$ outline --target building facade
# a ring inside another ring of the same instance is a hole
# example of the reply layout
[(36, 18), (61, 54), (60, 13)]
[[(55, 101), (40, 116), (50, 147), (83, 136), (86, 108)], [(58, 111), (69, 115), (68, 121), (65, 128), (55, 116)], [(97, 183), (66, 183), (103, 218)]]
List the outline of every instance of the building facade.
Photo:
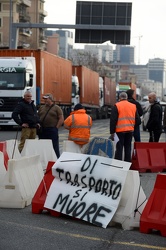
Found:
[(144, 96), (148, 95), (151, 92), (155, 92), (158, 98), (161, 100), (162, 94), (162, 86), (161, 82), (157, 82), (152, 80), (148, 80), (146, 81), (145, 81), (141, 84), (142, 94)]
[(89, 51), (95, 56), (98, 58), (99, 62), (106, 63), (107, 63), (113, 62), (113, 46), (110, 44), (98, 44), (96, 45), (85, 45), (84, 47), (85, 51)]
[(116, 61), (123, 63), (131, 64), (135, 64), (135, 47), (131, 46), (123, 45), (117, 45), (116, 48), (116, 57), (117, 55)]
[[(1, 48), (5, 47), (9, 49), (10, 45), (12, 30), (12, 23), (44, 23), (44, 19), (47, 15), (47, 13), (44, 9), (44, 0), (32, 0), (34, 1), (28, 0), (11, 0), (13, 1), (5, 0), (1, 0), (0, 3), (0, 46)], [(17, 43), (19, 47), (35, 49), (45, 49), (46, 47), (47, 40), (45, 38), (44, 33), (44, 29), (42, 29), (20, 28), (18, 34), (18, 43)]]
[[(68, 30), (47, 30), (46, 29), (45, 34), (47, 37), (48, 44), (47, 45), (47, 51), (53, 53), (51, 52), (57, 50), (57, 55), (66, 59), (69, 59), (70, 57), (70, 52), (73, 48), (73, 32), (72, 32)], [(53, 36), (54, 38), (55, 44), (53, 41)], [(56, 42), (55, 37), (57, 37), (57, 41)], [(49, 42), (52, 41), (52, 43)]]
[(149, 76), (148, 71), (148, 66), (146, 65), (129, 65), (129, 69), (131, 73), (134, 73), (137, 77), (137, 85), (140, 86), (141, 86), (142, 82), (147, 81), (148, 79), (148, 74)]
[(149, 59), (148, 64), (149, 79), (152, 80), (154, 80), (156, 82), (160, 82), (162, 85), (162, 94), (161, 96), (164, 101), (166, 100), (166, 61), (165, 59), (155, 58), (153, 59)]

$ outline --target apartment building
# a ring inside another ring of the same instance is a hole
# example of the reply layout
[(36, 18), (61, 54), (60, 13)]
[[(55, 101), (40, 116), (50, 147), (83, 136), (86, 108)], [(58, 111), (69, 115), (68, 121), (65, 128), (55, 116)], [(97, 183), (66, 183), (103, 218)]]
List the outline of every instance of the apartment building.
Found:
[[(0, 46), (1, 48), (5, 47), (9, 49), (10, 45), (12, 29), (12, 23), (24, 22), (27, 23), (44, 23), (44, 19), (47, 15), (47, 13), (44, 9), (44, 0), (32, 0), (34, 1), (28, 0), (1, 0), (0, 5)], [(37, 29), (24, 28), (20, 28), (18, 32), (18, 39), (17, 43), (19, 47), (35, 49), (45, 49), (46, 47), (47, 40), (45, 38), (44, 34), (44, 30), (43, 28)]]

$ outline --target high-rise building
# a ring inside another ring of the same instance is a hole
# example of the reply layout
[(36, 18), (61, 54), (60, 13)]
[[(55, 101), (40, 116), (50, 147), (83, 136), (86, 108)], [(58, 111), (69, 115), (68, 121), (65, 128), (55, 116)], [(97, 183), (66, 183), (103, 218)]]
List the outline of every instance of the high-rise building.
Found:
[(150, 80), (154, 80), (156, 82), (160, 82), (162, 85), (162, 94), (163, 92), (162, 98), (165, 99), (166, 99), (165, 97), (166, 93), (166, 61), (165, 59), (155, 58), (153, 59), (149, 59), (148, 63), (149, 77)]
[[(6, 0), (1, 0), (0, 3), (0, 47), (10, 47), (10, 41), (12, 33), (12, 23), (17, 23), (21, 22), (30, 23), (44, 23), (44, 19), (47, 15), (47, 13), (44, 9), (44, 0), (32, 0), (34, 1), (28, 0), (10, 0), (12, 1)], [(30, 27), (26, 28), (20, 28), (18, 38), (17, 45), (22, 47), (36, 49), (45, 49), (46, 42), (47, 42), (44, 36), (44, 29), (42, 28), (36, 28), (32, 29)]]
[(56, 33), (59, 34), (59, 56), (64, 58), (67, 59), (69, 58), (69, 55), (70, 51), (73, 47), (73, 32), (72, 32), (68, 30), (57, 30)]
[(96, 45), (85, 45), (84, 48), (86, 51), (90, 51), (92, 54), (98, 58), (99, 62), (104, 62), (102, 63), (109, 62), (107, 63), (113, 62), (113, 46), (110, 44), (98, 44)]
[(151, 92), (155, 92), (158, 98), (161, 99), (162, 95), (162, 86), (161, 82), (157, 82), (153, 80), (145, 80), (147, 81), (142, 82), (141, 86), (143, 94), (143, 96), (147, 95)]
[[(48, 39), (47, 50), (49, 52), (55, 51), (56, 46), (58, 48), (57, 53), (57, 55), (66, 59), (69, 59), (70, 55), (70, 50), (73, 49), (73, 32), (72, 32), (68, 30), (46, 30), (45, 33)], [(55, 35), (57, 39), (56, 41), (55, 39)], [(50, 40), (52, 40), (52, 43), (50, 43)], [(53, 42), (53, 37), (54, 39), (55, 42)]]
[(120, 45), (116, 45), (116, 57), (117, 55), (116, 61), (123, 63), (134, 64), (135, 64), (135, 48), (134, 46)]
[(146, 65), (136, 65), (133, 64), (129, 65), (129, 68), (130, 72), (135, 74), (137, 78), (137, 85), (140, 86), (141, 86), (141, 83), (148, 80), (148, 66)]

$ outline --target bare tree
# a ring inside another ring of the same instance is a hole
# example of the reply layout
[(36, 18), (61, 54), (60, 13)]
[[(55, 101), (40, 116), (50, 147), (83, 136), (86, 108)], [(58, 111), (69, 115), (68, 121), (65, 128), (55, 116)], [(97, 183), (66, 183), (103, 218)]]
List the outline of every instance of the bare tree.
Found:
[(89, 51), (83, 50), (74, 50), (74, 53), (71, 53), (69, 58), (72, 62), (72, 64), (76, 66), (78, 65), (82, 65), (87, 67), (94, 71), (98, 72), (98, 70), (101, 66), (102, 65), (99, 61), (97, 55), (96, 55)]

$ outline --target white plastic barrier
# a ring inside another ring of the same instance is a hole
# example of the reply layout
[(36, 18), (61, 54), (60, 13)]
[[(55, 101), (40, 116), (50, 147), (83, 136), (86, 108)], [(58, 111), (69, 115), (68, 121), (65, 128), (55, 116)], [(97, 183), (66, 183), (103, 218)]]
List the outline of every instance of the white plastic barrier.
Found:
[(23, 157), (19, 159), (13, 159), (8, 161), (8, 169), (5, 176), (4, 181), (3, 179), (2, 184), (0, 187), (0, 207), (11, 208), (23, 208), (26, 206), (30, 205), (33, 197), (40, 183), (43, 178), (43, 170), (41, 165), (39, 156), (34, 156), (30, 157)]
[(63, 143), (63, 152), (68, 152), (77, 153), (81, 153), (81, 147), (77, 144), (72, 141), (66, 140), (64, 140)]
[(91, 155), (95, 155), (112, 158), (112, 157), (114, 154), (114, 150), (113, 143), (111, 140), (103, 138), (97, 137), (95, 137), (91, 139), (89, 143), (86, 144), (81, 146), (71, 141), (67, 140), (68, 141), (63, 141), (63, 152), (81, 153)]
[(13, 139), (9, 140), (7, 140), (6, 143), (7, 144), (6, 149), (9, 159), (16, 159), (21, 158), (21, 155), (18, 149), (18, 141)]
[(120, 223), (121, 224), (123, 229), (127, 230), (131, 230), (135, 227), (139, 227), (140, 219), (140, 217), (145, 206), (147, 202), (146, 196), (141, 186), (140, 180), (139, 173), (140, 172), (136, 171), (129, 170), (127, 176), (126, 180), (122, 194), (121, 200), (117, 210), (110, 224), (110, 226), (112, 222)]
[(54, 150), (52, 145), (52, 141), (51, 140), (39, 139), (41, 140), (35, 139), (26, 139), (24, 147), (21, 153), (21, 156), (26, 156), (39, 155), (40, 157), (40, 161), (42, 165), (43, 170), (45, 170), (47, 167), (49, 161), (53, 161), (56, 162), (57, 158), (57, 157)]
[(4, 163), (4, 156), (2, 152), (0, 150), (0, 187), (2, 185), (2, 181), (3, 181), (6, 174), (6, 169)]

